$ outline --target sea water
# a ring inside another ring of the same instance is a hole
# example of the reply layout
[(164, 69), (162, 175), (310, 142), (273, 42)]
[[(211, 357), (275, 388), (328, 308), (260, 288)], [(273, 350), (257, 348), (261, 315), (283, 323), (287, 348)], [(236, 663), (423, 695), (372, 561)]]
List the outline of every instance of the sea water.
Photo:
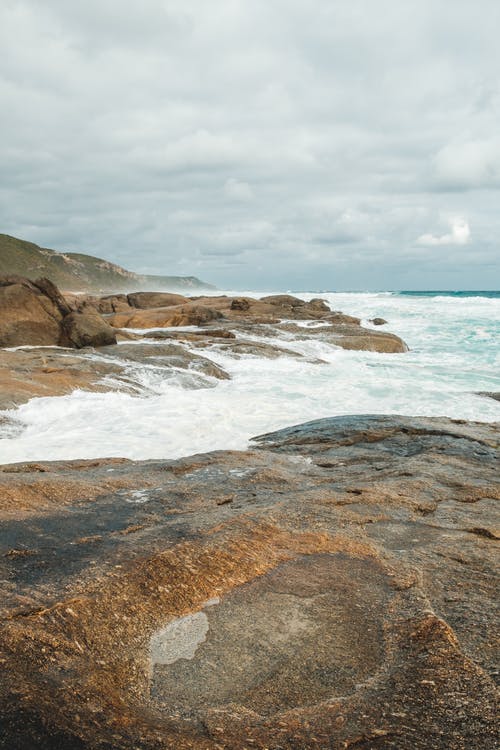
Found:
[[(216, 348), (199, 350), (230, 373), (232, 380), (220, 381), (207, 377), (191, 381), (184, 374), (137, 364), (130, 374), (143, 391), (139, 397), (120, 392), (98, 393), (75, 391), (71, 395), (54, 398), (37, 398), (3, 414), (15, 419), (23, 430), (0, 433), (0, 463), (22, 461), (121, 456), (134, 459), (171, 458), (218, 449), (245, 449), (252, 436), (313, 419), (338, 415), (376, 413), (448, 417), (481, 421), (497, 421), (500, 417), (500, 402), (478, 395), (478, 391), (500, 392), (499, 342), (500, 324), (500, 294), (490, 292), (362, 293), (294, 292), (305, 300), (320, 296), (335, 309), (360, 317), (364, 326), (373, 327), (369, 320), (379, 316), (389, 321), (383, 329), (397, 334), (405, 340), (411, 350), (403, 355), (346, 351), (328, 344), (311, 335), (304, 340), (290, 342), (284, 332), (274, 341), (306, 356), (304, 360), (286, 356), (271, 360), (251, 355), (235, 357)], [(261, 292), (226, 292), (257, 297)]]

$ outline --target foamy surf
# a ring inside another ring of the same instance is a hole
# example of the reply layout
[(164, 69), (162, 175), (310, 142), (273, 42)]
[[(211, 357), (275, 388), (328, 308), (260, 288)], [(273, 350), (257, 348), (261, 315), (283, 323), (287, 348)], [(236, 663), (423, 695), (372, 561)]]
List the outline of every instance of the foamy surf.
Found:
[(133, 459), (170, 458), (217, 449), (245, 449), (251, 436), (312, 419), (346, 414), (385, 413), (420, 416), (440, 416), (481, 421), (496, 421), (500, 416), (500, 405), (495, 400), (476, 395), (477, 391), (500, 391), (498, 343), (500, 300), (483, 298), (406, 297), (398, 294), (302, 294), (305, 300), (320, 295), (335, 309), (361, 317), (365, 326), (372, 317), (383, 317), (389, 321), (388, 329), (404, 338), (411, 350), (404, 354), (381, 354), (342, 350), (310, 335), (296, 341), (284, 331), (272, 338), (246, 337), (290, 349), (290, 356), (268, 359), (251, 354), (232, 355), (215, 345), (206, 349), (190, 345), (190, 350), (214, 361), (231, 375), (231, 380), (219, 381), (199, 373), (131, 362), (127, 374), (138, 395), (123, 392), (99, 393), (76, 391), (65, 397), (35, 399), (3, 415), (15, 420), (21, 431), (5, 427), (0, 446), (0, 462), (122, 456)]

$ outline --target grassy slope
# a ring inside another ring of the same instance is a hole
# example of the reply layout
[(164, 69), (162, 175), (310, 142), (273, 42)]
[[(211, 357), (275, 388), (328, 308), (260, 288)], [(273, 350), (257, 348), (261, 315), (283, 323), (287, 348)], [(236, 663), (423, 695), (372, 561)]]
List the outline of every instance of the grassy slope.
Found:
[(45, 275), (65, 291), (124, 291), (133, 289), (148, 288), (202, 289), (210, 286), (193, 277), (170, 277), (141, 276), (102, 259), (78, 253), (68, 253), (64, 254), (42, 248), (32, 243), (0, 233), (0, 273), (22, 275), (34, 280)]

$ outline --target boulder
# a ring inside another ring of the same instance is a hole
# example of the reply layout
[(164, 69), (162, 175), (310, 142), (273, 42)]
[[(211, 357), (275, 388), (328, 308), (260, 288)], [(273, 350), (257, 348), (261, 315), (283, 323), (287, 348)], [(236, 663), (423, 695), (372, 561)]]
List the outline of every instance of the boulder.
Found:
[(370, 320), (369, 322), (370, 322), (377, 326), (386, 325), (388, 321), (380, 317), (376, 317), (376, 318)]
[(220, 296), (197, 298), (196, 303), (212, 307), (223, 313), (228, 319), (245, 320), (254, 323), (270, 323), (277, 322), (282, 319), (313, 320), (319, 320), (330, 314), (330, 308), (324, 300), (316, 299), (306, 302), (291, 295), (269, 295), (260, 299), (256, 299), (245, 297), (234, 297)]
[(128, 303), (127, 296), (124, 294), (109, 295), (101, 297), (95, 295), (85, 294), (66, 294), (65, 297), (72, 311), (87, 309), (92, 309), (101, 314), (111, 314), (122, 311), (130, 310), (130, 306)]
[(325, 320), (334, 325), (360, 325), (360, 318), (348, 315), (338, 311), (335, 311), (325, 317)]
[(131, 309), (128, 300), (127, 295), (123, 294), (118, 294), (116, 295), (111, 295), (102, 297), (97, 299), (94, 305), (98, 312), (102, 314), (110, 314)]
[(178, 294), (162, 292), (135, 292), (137, 293), (128, 294), (127, 298), (129, 306), (135, 308), (140, 309), (161, 308), (189, 303), (190, 301), (187, 297)]
[(63, 315), (56, 302), (33, 283), (20, 277), (1, 277), (0, 282), (0, 347), (12, 347), (24, 345), (58, 345), (60, 338)]
[(224, 317), (221, 311), (216, 309), (195, 303), (142, 310), (138, 310), (131, 313), (119, 313), (110, 317), (108, 321), (114, 328), (153, 328), (201, 325)]
[(331, 343), (339, 346), (344, 349), (359, 351), (369, 351), (383, 353), (404, 353), (409, 350), (407, 345), (401, 338), (394, 334), (366, 329), (358, 325), (335, 325), (329, 330), (324, 331), (325, 338)]
[[(148, 392), (143, 379), (143, 363), (165, 380), (174, 377), (179, 384), (179, 378), (186, 386), (200, 388), (214, 386), (207, 378), (222, 380), (230, 379), (228, 373), (208, 358), (191, 352), (173, 340), (164, 342), (112, 345), (106, 347), (106, 357), (95, 358), (95, 350), (84, 348), (72, 352), (58, 347), (29, 348), (12, 351), (0, 348), (0, 411), (13, 408), (35, 397), (47, 397), (66, 395), (77, 389), (94, 392), (114, 392), (119, 391), (135, 395), (143, 395)], [(0, 437), (5, 437), (4, 426), (0, 420)]]
[(326, 301), (320, 298), (315, 298), (306, 303), (306, 306), (311, 309), (325, 312), (329, 312), (330, 308)]
[(277, 295), (272, 295), (261, 298), (260, 299), (261, 302), (281, 307), (300, 307), (305, 305), (307, 303), (305, 301), (291, 295), (285, 294), (281, 294)]
[(246, 311), (250, 309), (250, 301), (245, 298), (234, 298), (231, 303), (230, 308), (231, 310)]
[(107, 345), (116, 344), (116, 332), (96, 311), (83, 309), (83, 310), (72, 312), (65, 317), (62, 322), (62, 333), (61, 340), (65, 345), (76, 348), (105, 346)]
[(54, 284), (49, 279), (40, 279), (34, 282), (22, 277), (12, 276), (1, 276), (0, 281), (0, 347), (12, 347), (29, 345), (48, 346), (59, 345), (77, 348), (84, 346), (98, 346), (117, 342), (114, 333), (97, 312), (91, 308), (85, 311), (72, 311), (75, 301), (68, 303)]
[(41, 292), (42, 296), (48, 298), (56, 306), (60, 313), (64, 316), (71, 312), (71, 309), (66, 300), (59, 290), (51, 280), (47, 278), (40, 278), (33, 282), (34, 287)]

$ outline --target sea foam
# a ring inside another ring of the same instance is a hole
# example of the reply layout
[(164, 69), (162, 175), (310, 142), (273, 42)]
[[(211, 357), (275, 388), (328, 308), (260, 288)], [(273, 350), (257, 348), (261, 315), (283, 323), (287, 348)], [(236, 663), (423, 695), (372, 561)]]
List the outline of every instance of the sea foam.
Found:
[(484, 298), (417, 297), (392, 294), (300, 294), (305, 299), (321, 296), (335, 309), (360, 317), (364, 325), (371, 326), (368, 319), (381, 316), (389, 321), (387, 329), (401, 336), (411, 348), (407, 354), (393, 354), (346, 351), (326, 343), (315, 336), (294, 342), (285, 332), (274, 339), (264, 339), (305, 356), (305, 360), (285, 356), (271, 360), (248, 354), (236, 357), (215, 347), (198, 351), (222, 366), (232, 377), (226, 381), (138, 364), (131, 366), (128, 377), (136, 384), (140, 397), (121, 392), (97, 393), (78, 391), (60, 398), (38, 398), (5, 413), (23, 428), (22, 432), (6, 432), (0, 443), (0, 462), (122, 456), (134, 459), (170, 458), (217, 449), (244, 449), (252, 436), (313, 419), (344, 414), (387, 413), (421, 416), (441, 416), (490, 422), (500, 418), (500, 405), (496, 401), (476, 395), (477, 391), (500, 391), (498, 339), (500, 315), (500, 300)]

